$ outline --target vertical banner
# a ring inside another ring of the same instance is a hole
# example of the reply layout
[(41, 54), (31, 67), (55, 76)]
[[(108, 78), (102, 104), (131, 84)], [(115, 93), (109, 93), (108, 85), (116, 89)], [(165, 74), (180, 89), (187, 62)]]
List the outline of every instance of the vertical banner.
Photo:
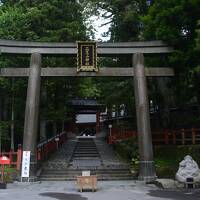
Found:
[(97, 53), (96, 49), (97, 47), (97, 43), (93, 41), (79, 41), (81, 42), (77, 42), (78, 53), (77, 56), (77, 72), (92, 72), (90, 71), (98, 72), (97, 61)]
[(30, 163), (30, 151), (23, 151), (22, 166), (21, 177), (23, 178), (24, 177), (29, 178)]

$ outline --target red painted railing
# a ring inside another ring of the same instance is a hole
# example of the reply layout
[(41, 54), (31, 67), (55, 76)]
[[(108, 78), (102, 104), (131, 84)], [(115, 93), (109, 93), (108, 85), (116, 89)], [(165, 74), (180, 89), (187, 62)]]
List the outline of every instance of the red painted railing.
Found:
[[(189, 129), (181, 129), (175, 130), (163, 129), (165, 130), (152, 131), (152, 140), (154, 144), (178, 144), (186, 145), (187, 144), (195, 144), (200, 143), (200, 128), (193, 128)], [(112, 128), (111, 132), (108, 137), (108, 143), (110, 144), (114, 144), (119, 141), (125, 139), (133, 137), (137, 137), (137, 132), (133, 130), (129, 131), (119, 130), (115, 128)]]
[(119, 130), (115, 128), (112, 128), (111, 131), (110, 135), (108, 137), (108, 143), (111, 144), (115, 144), (117, 141), (133, 137), (136, 137), (137, 136), (137, 132), (132, 130)]
[(164, 135), (164, 143), (167, 144), (180, 144), (184, 145), (189, 144), (195, 144), (200, 143), (200, 128), (192, 128), (190, 129), (169, 130), (165, 130), (163, 133)]
[(38, 143), (37, 150), (37, 160), (39, 161), (46, 160), (49, 156), (51, 154), (57, 150), (67, 139), (67, 135), (66, 132), (64, 132), (51, 138), (46, 141), (39, 144)]
[[(42, 161), (48, 158), (50, 154), (51, 154), (57, 150), (67, 139), (67, 135), (66, 132), (64, 132), (51, 138), (46, 141), (39, 144), (38, 143), (37, 150), (37, 159), (38, 161)], [(11, 161), (10, 168), (11, 166), (19, 170), (20, 170), (21, 166), (22, 158), (22, 147), (23, 146), (19, 145), (17, 152), (12, 151), (8, 152), (2, 152), (0, 155), (0, 156), (4, 155), (8, 157)]]

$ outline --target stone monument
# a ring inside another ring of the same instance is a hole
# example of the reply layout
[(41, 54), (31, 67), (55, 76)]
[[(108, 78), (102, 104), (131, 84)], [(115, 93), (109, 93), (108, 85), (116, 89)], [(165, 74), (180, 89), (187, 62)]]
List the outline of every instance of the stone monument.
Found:
[(184, 157), (184, 161), (183, 159), (179, 164), (179, 168), (176, 174), (176, 180), (177, 180), (182, 183), (186, 183), (192, 180), (193, 184), (194, 183), (200, 182), (200, 170), (197, 163), (196, 163), (190, 155), (188, 155)]

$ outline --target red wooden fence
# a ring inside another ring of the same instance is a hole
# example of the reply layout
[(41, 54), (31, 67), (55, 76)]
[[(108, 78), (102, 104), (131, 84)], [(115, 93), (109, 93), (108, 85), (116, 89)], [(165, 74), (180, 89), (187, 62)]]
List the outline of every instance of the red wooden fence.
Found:
[(119, 130), (115, 128), (112, 128), (111, 131), (110, 135), (108, 137), (108, 143), (111, 144), (115, 144), (117, 141), (133, 137), (136, 137), (137, 136), (137, 132), (133, 130)]
[(18, 170), (20, 170), (22, 157), (22, 148), (20, 144), (18, 147), (18, 148), (17, 152), (12, 151), (8, 152), (4, 152), (0, 153), (0, 156), (7, 156), (10, 160), (11, 162), (9, 166), (10, 167), (12, 166)]
[[(152, 140), (154, 144), (179, 144), (185, 145), (190, 144), (196, 144), (200, 143), (200, 128), (193, 128), (189, 129), (183, 129), (171, 130), (167, 129), (155, 131), (152, 131)], [(137, 132), (133, 130), (128, 131), (116, 129), (117, 128), (112, 128), (110, 135), (108, 137), (108, 142), (109, 144), (113, 144), (120, 140), (121, 140), (133, 137), (137, 137)]]
[[(51, 138), (46, 141), (39, 144), (38, 143), (37, 150), (37, 161), (42, 161), (48, 158), (50, 154), (51, 154), (55, 151), (67, 140), (67, 136), (66, 132), (64, 132)], [(22, 147), (23, 146), (19, 145), (17, 152), (9, 151), (11, 152), (2, 152), (0, 155), (0, 156), (4, 155), (8, 157), (11, 161), (10, 168), (11, 166), (19, 170), (20, 170), (21, 166), (22, 156)]]

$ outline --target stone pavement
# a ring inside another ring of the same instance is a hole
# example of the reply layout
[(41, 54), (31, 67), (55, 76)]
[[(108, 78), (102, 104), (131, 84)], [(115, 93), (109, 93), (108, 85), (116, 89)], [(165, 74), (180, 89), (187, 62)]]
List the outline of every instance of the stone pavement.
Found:
[(185, 190), (181, 189), (177, 190), (163, 190), (158, 188), (154, 185), (146, 185), (142, 182), (128, 181), (98, 181), (98, 191), (93, 193), (89, 191), (81, 193), (77, 191), (76, 185), (74, 181), (68, 181), (66, 182), (48, 182), (26, 183), (18, 183), (8, 184), (8, 189), (0, 189), (0, 200), (62, 200), (195, 200), (200, 199), (200, 189)]

